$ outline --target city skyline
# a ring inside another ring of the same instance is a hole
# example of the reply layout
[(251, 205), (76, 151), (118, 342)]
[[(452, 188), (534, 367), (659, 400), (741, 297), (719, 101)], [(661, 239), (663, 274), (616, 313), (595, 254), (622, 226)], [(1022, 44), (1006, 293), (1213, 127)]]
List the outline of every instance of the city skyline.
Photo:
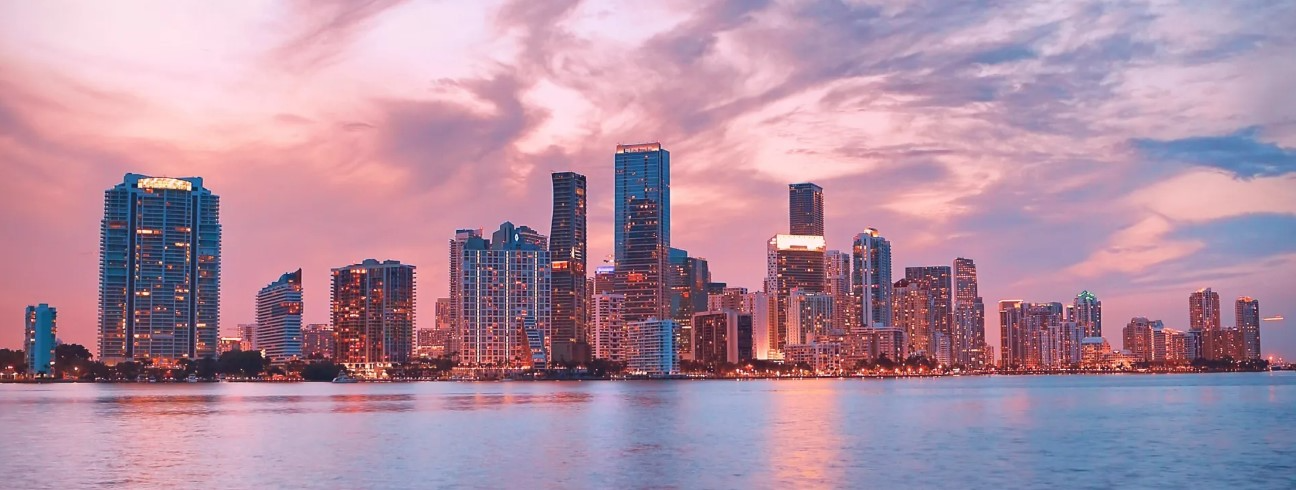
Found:
[[(894, 270), (966, 257), (976, 260), (980, 292), (989, 310), (1008, 298), (1068, 304), (1084, 289), (1102, 297), (1109, 341), (1119, 346), (1119, 329), (1135, 316), (1164, 321), (1166, 328), (1189, 330), (1186, 294), (1207, 286), (1219, 292), (1225, 327), (1235, 322), (1228, 306), (1244, 295), (1263, 302), (1262, 316), (1293, 316), (1296, 258), (1291, 245), (1296, 134), (1277, 117), (1290, 112), (1254, 104), (1282, 70), (1260, 72), (1244, 90), (1209, 76), (1179, 92), (1183, 104), (1160, 109), (1158, 99), (1117, 76), (1118, 95), (1102, 93), (1099, 74), (1082, 70), (1094, 57), (1113, 56), (1112, 74), (1159, 68), (1166, 78), (1201, 76), (1207, 65), (1240, 74), (1291, 41), (1260, 20), (1230, 32), (1201, 31), (1191, 44), (1173, 44), (1174, 22), (1142, 19), (1120, 8), (1077, 18), (1160, 27), (1139, 42), (1103, 30), (1074, 43), (1035, 17), (1020, 21), (1041, 36), (1013, 35), (1002, 41), (930, 49), (908, 67), (891, 58), (867, 64), (891, 81), (875, 88), (866, 73), (828, 75), (816, 59), (795, 63), (787, 86), (743, 91), (727, 77), (740, 63), (711, 62), (714, 92), (695, 95), (687, 83), (645, 82), (621, 92), (552, 72), (547, 55), (608, 54), (582, 43), (538, 45), (490, 69), (461, 62), (441, 71), (424, 62), (374, 71), (399, 76), (382, 90), (353, 87), (336, 107), (320, 101), (345, 87), (343, 74), (363, 67), (372, 40), (400, 32), (401, 10), (463, 7), (404, 6), (310, 18), (288, 32), (315, 32), (313, 22), (335, 26), (326, 51), (270, 53), (298, 60), (304, 73), (190, 83), (215, 65), (181, 61), (176, 72), (149, 70), (168, 60), (193, 56), (214, 43), (200, 30), (172, 49), (139, 49), (168, 30), (201, 24), (232, 32), (248, 27), (252, 12), (202, 21), (188, 17), (137, 30), (131, 20), (115, 20), (138, 35), (99, 43), (102, 32), (91, 29), (69, 42), (19, 26), (43, 5), (5, 5), (0, 20), (8, 46), (31, 41), (60, 62), (90, 50), (138, 70), (95, 64), (58, 68), (27, 54), (0, 52), (11, 73), (0, 77), (0, 135), (0, 153), (11, 176), (2, 182), (5, 228), (25, 230), (3, 240), (5, 281), (0, 307), (16, 320), (18, 308), (43, 302), (58, 308), (61, 340), (95, 346), (97, 234), (102, 192), (128, 173), (200, 177), (220, 199), (224, 240), (220, 321), (225, 329), (255, 320), (250, 299), (273, 273), (306, 269), (304, 324), (328, 322), (328, 269), (363, 257), (392, 258), (418, 267), (424, 306), (446, 295), (445, 242), (464, 224), (548, 222), (549, 172), (574, 171), (589, 176), (589, 270), (612, 252), (612, 170), (606, 154), (617, 144), (659, 140), (672, 151), (672, 244), (708, 261), (715, 280), (756, 291), (763, 284), (765, 242), (787, 228), (786, 185), (811, 180), (824, 188), (826, 249), (849, 251), (853, 236), (875, 227), (891, 242)], [(643, 42), (627, 41), (633, 51), (674, 70), (699, 62), (686, 43), (702, 27), (747, 40), (759, 30), (755, 14), (701, 11), (673, 14), (681, 22), (638, 29)], [(479, 16), (487, 33), (506, 32), (506, 43), (534, 39), (527, 26), (566, 20), (577, 39), (606, 39), (608, 32), (589, 29), (599, 7), (548, 8), (528, 13), (493, 8)], [(1132, 109), (1141, 116), (1102, 124), (1105, 111), (1045, 115), (1052, 103), (1039, 89), (1068, 82), (1072, 97)], [(969, 79), (985, 93), (937, 90), (917, 73), (941, 60), (1001, 73)], [(978, 111), (978, 101), (1028, 116), (1029, 129), (1015, 126), (997, 110), (940, 125), (917, 109)], [(1262, 322), (1265, 353), (1296, 354), (1296, 336), (1285, 322)], [(927, 100), (930, 107), (860, 99), (861, 88)], [(721, 60), (743, 58), (713, 41), (694, 48)], [(566, 104), (572, 91), (587, 90), (602, 109)], [(932, 15), (902, 10), (896, 13), (840, 12), (862, 19)], [(21, 328), (0, 331), (0, 346), (21, 345)], [(255, 67), (254, 55), (224, 52), (235, 66)], [(1229, 87), (1221, 104), (1193, 104), (1222, 98), (1199, 92), (1216, 85)], [(1215, 110), (1192, 123), (1160, 124), (1162, 118), (1192, 115)], [(47, 12), (47, 24), (71, 29), (78, 21)], [(987, 320), (987, 343), (998, 346), (996, 322)], [(583, 62), (600, 69), (617, 64), (592, 55)], [(804, 144), (775, 136), (784, 130), (807, 136)], [(1236, 18), (1265, 14), (1223, 11), (1211, 17)], [(845, 120), (831, 119), (841, 106), (859, 113)], [(620, 68), (611, 75), (629, 80), (640, 68)], [(295, 100), (286, 87), (314, 82)], [(1071, 137), (1058, 134), (1064, 124), (1082, 124)], [(1139, 50), (1139, 46), (1170, 46), (1169, 54)], [(353, 229), (344, 235), (329, 232), (341, 221)], [(432, 326), (427, 305), (416, 326)], [(734, 139), (728, 129), (747, 130), (749, 139)], [(482, 191), (490, 194), (490, 206), (472, 200)], [(665, 111), (644, 106), (646, 99), (662, 101)], [(1164, 6), (1182, 18), (1201, 14)], [(265, 104), (258, 91), (285, 99)], [(1049, 76), (1047, 66), (1075, 70)], [(829, 38), (850, 32), (829, 26)], [(441, 131), (452, 137), (420, 142)], [(796, 16), (769, 6), (769, 15)]]

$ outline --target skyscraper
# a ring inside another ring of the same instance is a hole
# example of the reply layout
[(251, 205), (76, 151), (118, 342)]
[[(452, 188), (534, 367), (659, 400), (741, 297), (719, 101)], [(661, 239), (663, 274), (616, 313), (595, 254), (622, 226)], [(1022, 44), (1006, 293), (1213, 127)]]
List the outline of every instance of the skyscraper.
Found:
[(1215, 331), (1221, 328), (1220, 318), (1219, 295), (1209, 288), (1204, 288), (1191, 294), (1189, 300), (1190, 319), (1189, 317), (1190, 331)]
[(1101, 301), (1091, 292), (1086, 290), (1077, 295), (1073, 303), (1068, 309), (1067, 318), (1081, 327), (1085, 337), (1102, 337), (1101, 308)]
[(411, 354), (415, 316), (415, 267), (392, 260), (380, 261), (367, 259), (358, 264), (332, 269), (332, 322), (336, 337), (334, 361), (341, 363), (360, 364), (398, 363), (408, 361)]
[(817, 236), (824, 236), (824, 210), (823, 189), (818, 185), (811, 183), (789, 184), (790, 234), (794, 235)]
[(1236, 317), (1237, 329), (1241, 332), (1243, 347), (1241, 351), (1246, 359), (1259, 359), (1261, 355), (1260, 324), (1261, 319), (1258, 300), (1248, 297), (1239, 297), (1236, 301)]
[(57, 328), (56, 324), (57, 310), (44, 303), (34, 306), (27, 306), (25, 312), (25, 336), (24, 349), (26, 356), (28, 374), (50, 376), (54, 375), (54, 355), (56, 344)]
[(586, 328), (587, 310), (586, 271), (587, 259), (586, 216), (586, 176), (573, 172), (563, 172), (551, 174), (553, 194), (551, 233), (549, 240), (549, 252), (552, 262), (552, 301), (553, 357), (555, 361), (581, 361), (588, 357), (588, 345), (583, 337)]
[(460, 345), (463, 328), (463, 306), (464, 302), (463, 291), (463, 252), (465, 244), (472, 239), (480, 239), (484, 236), (481, 228), (476, 229), (457, 229), (454, 238), (449, 241), (449, 256), (448, 261), (449, 279), (449, 307), (448, 314), (451, 331), (451, 338), (449, 348), (452, 357), (457, 357), (461, 349)]
[(954, 322), (952, 343), (955, 349), (954, 356), (957, 362), (976, 368), (983, 367), (988, 360), (985, 356), (985, 314), (983, 301), (978, 292), (977, 269), (973, 259), (956, 258), (953, 265), (954, 279)]
[(905, 331), (909, 340), (911, 353), (923, 352), (931, 358), (954, 361), (953, 349), (956, 336), (953, 332), (951, 268), (947, 266), (907, 267), (905, 278), (893, 285), (894, 291), (893, 322), (895, 327)]
[(666, 277), (670, 239), (669, 153), (657, 143), (635, 145), (618, 145), (615, 157), (615, 267), (618, 292), (625, 295), (624, 318), (627, 323), (654, 319), (670, 319), (670, 304)]
[(257, 330), (255, 336), (258, 347), (275, 363), (302, 357), (302, 322), (303, 300), (301, 268), (293, 272), (285, 273), (276, 281), (261, 289), (256, 298)]
[(99, 317), (99, 351), (101, 359), (108, 364), (137, 359), (149, 359), (156, 366), (174, 366), (179, 360), (215, 357), (218, 348), (221, 262), (221, 226), (219, 220), (219, 198), (203, 187), (202, 178), (171, 178), (126, 174), (123, 183), (105, 191), (104, 217), (101, 224)]
[(678, 369), (675, 322), (671, 321), (670, 300), (667, 277), (670, 242), (670, 154), (658, 143), (618, 145), (615, 156), (614, 238), (616, 286), (617, 292), (623, 295), (622, 317), (627, 326), (627, 355), (630, 370), (650, 374), (667, 374)]
[(460, 358), (462, 363), (474, 366), (498, 366), (546, 368), (551, 357), (552, 341), (552, 257), (535, 239), (527, 237), (535, 234), (527, 226), (517, 227), (506, 221), (489, 241), (478, 237), (467, 240), (463, 245), (462, 310), (464, 314)]
[(834, 297), (826, 293), (805, 291), (794, 288), (789, 296), (788, 303), (786, 338), (785, 345), (817, 342), (823, 342), (827, 337), (837, 335), (832, 332), (835, 304)]
[(623, 295), (611, 292), (599, 292), (593, 296), (591, 304), (590, 341), (593, 358), (620, 361), (625, 360), (625, 324), (622, 318)]
[(853, 264), (851, 268), (852, 284), (855, 299), (860, 302), (859, 310), (861, 314), (860, 323), (863, 328), (884, 328), (892, 326), (892, 287), (891, 248), (889, 241), (882, 237), (877, 229), (867, 228), (864, 232), (855, 236), (853, 250)]
[(834, 335), (842, 335), (849, 331), (854, 331), (859, 328), (855, 326), (860, 315), (856, 311), (856, 302), (852, 297), (851, 274), (850, 270), (852, 259), (851, 254), (842, 252), (838, 250), (828, 250), (825, 254), (825, 271), (826, 277), (825, 292), (833, 298), (833, 316), (831, 332)]
[(694, 313), (707, 311), (707, 290), (710, 279), (708, 262), (702, 258), (688, 256), (687, 251), (670, 247), (669, 252), (669, 265), (667, 275), (667, 282), (670, 298), (670, 317), (675, 323), (677, 330), (676, 346), (684, 358), (691, 358), (692, 348), (692, 318)]
[(765, 291), (769, 295), (770, 321), (770, 349), (773, 354), (781, 353), (788, 340), (789, 308), (791, 296), (796, 289), (804, 293), (823, 293), (825, 289), (824, 259), (825, 247), (824, 236), (777, 235), (769, 240), (767, 251), (767, 273)]
[(1000, 368), (1005, 369), (1021, 368), (1025, 365), (1027, 338), (1024, 317), (1025, 312), (1023, 308), (1025, 304), (1022, 300), (1004, 300), (999, 302), (1000, 332)]

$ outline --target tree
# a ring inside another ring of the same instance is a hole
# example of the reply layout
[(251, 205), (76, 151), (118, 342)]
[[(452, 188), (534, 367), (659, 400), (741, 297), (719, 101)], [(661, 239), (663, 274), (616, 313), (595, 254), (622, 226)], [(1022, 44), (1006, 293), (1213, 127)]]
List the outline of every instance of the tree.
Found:
[(229, 375), (234, 375), (246, 377), (254, 377), (260, 374), (266, 367), (265, 362), (260, 351), (238, 351), (237, 350), (227, 352), (221, 355), (217, 361), (217, 368), (218, 372)]
[(322, 360), (307, 364), (302, 371), (302, 376), (305, 381), (332, 381), (343, 370), (342, 366), (327, 360)]
[(137, 379), (143, 371), (144, 365), (135, 361), (127, 361), (116, 364), (117, 379), (123, 379), (132, 381)]
[(61, 344), (55, 347), (54, 358), (54, 376), (61, 379), (67, 372), (71, 371), (78, 375), (82, 371), (87, 367), (92, 358), (90, 351), (82, 345), (78, 344)]
[(0, 349), (0, 370), (7, 370), (11, 365), (15, 372), (26, 372), (26, 356), (24, 351), (20, 350), (11, 350), (12, 349)]

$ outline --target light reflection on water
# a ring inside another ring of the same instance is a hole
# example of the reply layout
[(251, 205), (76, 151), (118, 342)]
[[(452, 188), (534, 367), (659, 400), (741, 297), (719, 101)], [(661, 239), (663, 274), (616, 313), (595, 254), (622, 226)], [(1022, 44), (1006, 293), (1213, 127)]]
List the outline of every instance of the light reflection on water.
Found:
[(128, 487), (133, 488), (384, 488), (473, 487), (622, 488), (846, 487), (855, 488), (1296, 488), (1296, 376), (1292, 372), (1207, 375), (1020, 377), (973, 377), (902, 380), (837, 380), (513, 383), (304, 384), (0, 385), (0, 472), (6, 488)]

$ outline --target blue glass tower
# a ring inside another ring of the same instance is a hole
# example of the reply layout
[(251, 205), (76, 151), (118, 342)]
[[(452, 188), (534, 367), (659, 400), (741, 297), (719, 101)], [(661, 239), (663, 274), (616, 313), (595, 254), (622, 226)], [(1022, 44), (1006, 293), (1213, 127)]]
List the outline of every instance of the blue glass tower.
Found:
[(653, 319), (662, 320), (670, 319), (670, 299), (665, 275), (668, 267), (670, 216), (669, 152), (658, 143), (618, 145), (615, 156), (615, 255), (618, 292), (626, 295), (622, 319), (628, 323)]

